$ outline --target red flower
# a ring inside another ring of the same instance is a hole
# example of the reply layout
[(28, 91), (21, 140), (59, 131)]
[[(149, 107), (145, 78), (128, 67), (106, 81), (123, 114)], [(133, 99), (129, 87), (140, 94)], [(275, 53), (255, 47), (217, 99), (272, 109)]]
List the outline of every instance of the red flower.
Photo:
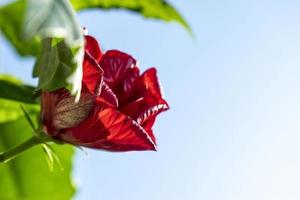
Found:
[(97, 41), (92, 36), (86, 36), (86, 40), (85, 55), (83, 65), (83, 74), (81, 98), (78, 103), (74, 103), (74, 97), (65, 89), (60, 89), (53, 92), (42, 92), (42, 111), (41, 116), (45, 132), (55, 139), (81, 146), (112, 151), (151, 150), (156, 150), (156, 143), (152, 128), (157, 115), (161, 112), (169, 108), (167, 102), (163, 99), (161, 89), (156, 74), (156, 68), (150, 68), (140, 75), (136, 60), (128, 54), (115, 50), (110, 50), (103, 54), (98, 45)]

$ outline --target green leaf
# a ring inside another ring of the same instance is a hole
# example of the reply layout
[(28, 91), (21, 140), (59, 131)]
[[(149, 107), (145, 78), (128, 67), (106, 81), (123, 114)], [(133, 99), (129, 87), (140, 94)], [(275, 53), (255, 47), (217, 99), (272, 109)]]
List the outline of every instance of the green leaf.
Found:
[[(47, 70), (44, 71), (56, 71), (56, 80), (50, 80), (51, 76), (45, 81), (45, 77), (41, 78), (39, 88), (45, 90), (51, 90), (58, 86), (71, 88), (71, 92), (79, 97), (81, 88), (83, 53), (83, 47), (84, 43), (83, 34), (80, 26), (76, 19), (74, 9), (68, 0), (19, 0), (6, 6), (0, 8), (0, 29), (21, 55), (38, 55), (36, 48), (33, 52), (30, 46), (40, 46), (41, 43), (36, 38), (46, 39), (51, 38), (57, 38), (55, 40), (64, 40), (65, 44), (72, 53), (61, 57), (61, 54), (56, 55), (52, 52), (46, 55), (41, 55), (45, 52), (44, 43), (40, 54), (43, 58), (38, 61), (51, 61), (52, 57), (45, 58), (45, 56), (56, 56), (56, 62), (72, 65), (61, 67), (62, 65), (53, 69), (46, 69), (47, 68), (53, 68), (49, 63), (38, 63), (45, 66), (42, 68)], [(28, 46), (28, 51), (25, 50)], [(56, 84), (57, 79), (59, 83)]]
[(60, 40), (48, 38), (43, 40), (42, 50), (36, 62), (34, 69), (33, 76), (39, 77), (38, 89), (42, 89), (44, 90), (51, 91), (67, 86), (68, 84), (66, 79), (74, 73), (77, 68), (77, 65), (74, 59), (73, 59), (78, 50), (79, 49), (72, 49), (66, 44), (64, 40)]
[(28, 0), (28, 6), (25, 19), (24, 32), (26, 37), (31, 38), (35, 36), (39, 36), (43, 38), (42, 49), (36, 64), (34, 75), (38, 75), (39, 79), (39, 84), (38, 89), (50, 91), (63, 87), (71, 86), (72, 94), (77, 94), (77, 100), (80, 94), (81, 84), (84, 40), (81, 28), (76, 19), (74, 11), (68, 0)]
[(23, 85), (21, 82), (14, 78), (10, 76), (6, 75), (0, 75), (0, 98), (3, 98), (32, 104), (36, 104), (37, 102), (35, 95), (35, 88), (31, 86), (27, 85)]
[(23, 105), (20, 105), (20, 107), (27, 121), (31, 127), (34, 134), (35, 135), (37, 135), (38, 137), (37, 129), (32, 120), (29, 113), (28, 112), (24, 107)]
[(140, 14), (147, 18), (154, 18), (163, 20), (168, 22), (171, 21), (175, 21), (179, 23), (190, 32), (192, 31), (189, 26), (182, 16), (177, 11), (171, 4), (164, 0), (71, 0), (72, 4), (76, 10), (80, 10), (93, 8), (110, 9), (124, 9), (132, 11)]
[[(33, 199), (54, 200), (52, 199), (64, 200), (71, 199), (75, 190), (71, 180), (72, 160), (74, 148), (68, 145), (54, 145), (53, 143), (52, 147), (58, 155), (64, 169), (63, 172), (60, 167), (55, 167), (53, 171), (50, 171), (41, 146), (37, 146), (30, 149), (13, 160), (4, 164), (0, 164), (0, 199)], [(0, 152), (4, 151), (17, 145), (29, 138), (32, 134), (32, 131), (25, 118), (21, 118), (16, 121), (10, 123), (0, 124)]]
[(34, 87), (26, 85), (23, 85), (20, 81), (15, 78), (11, 76), (5, 75), (0, 75), (0, 123), (11, 121), (13, 121), (24, 115), (24, 114), (20, 108), (20, 105), (23, 105), (26, 110), (30, 113), (38, 113), (40, 108), (36, 99), (34, 95)]
[(29, 104), (25, 104), (21, 102), (11, 100), (3, 99), (0, 98), (0, 123), (2, 123), (16, 120), (17, 119), (22, 116), (24, 116), (24, 114), (20, 108), (20, 105), (23, 105), (29, 114), (38, 113), (40, 109), (39, 105)]
[(83, 39), (80, 26), (77, 21), (73, 10), (68, 0), (38, 0), (40, 1), (32, 0), (18, 0), (4, 6), (0, 7), (0, 29), (3, 34), (15, 48), (19, 54), (24, 56), (29, 55), (37, 55), (39, 51), (41, 38), (50, 37), (64, 37), (70, 46), (83, 46)]
[(83, 46), (83, 35), (79, 24), (76, 19), (74, 10), (68, 0), (27, 0), (28, 4), (25, 16), (24, 27), (24, 36), (29, 39), (36, 36), (40, 36), (42, 38), (46, 38), (50, 37), (57, 38), (64, 38), (67, 44), (71, 47), (79, 47)]
[(24, 0), (20, 0), (9, 4), (2, 7), (0, 7), (0, 30), (2, 33), (15, 48), (15, 49), (21, 56), (36, 55), (39, 51), (39, 38), (35, 37), (29, 40), (25, 40), (22, 34), (23, 30), (23, 25), (25, 17), (26, 1)]

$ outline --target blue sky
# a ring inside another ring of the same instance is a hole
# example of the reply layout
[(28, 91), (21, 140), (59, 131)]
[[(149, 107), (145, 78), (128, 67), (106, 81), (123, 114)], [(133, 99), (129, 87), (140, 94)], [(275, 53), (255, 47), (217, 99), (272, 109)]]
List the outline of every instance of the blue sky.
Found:
[[(97, 199), (114, 200), (180, 200), (184, 199), (193, 200), (254, 200), (295, 200), (300, 198), (300, 147), (299, 143), (300, 139), (300, 67), (300, 2), (295, 0), (264, 0), (242, 1), (233, 0), (195, 1), (172, 0), (172, 2), (185, 17), (194, 31), (195, 38), (190, 37), (188, 33), (175, 23), (168, 24), (158, 21), (146, 20), (139, 16), (125, 11), (101, 11), (97, 10), (84, 12), (79, 15), (80, 23), (89, 29), (89, 33), (99, 40), (103, 49), (118, 49), (129, 53), (138, 59), (142, 70), (156, 65), (171, 110), (160, 115), (154, 128), (159, 146), (158, 152), (109, 153), (100, 151), (87, 150), (88, 156), (79, 151), (75, 159), (74, 179), (79, 189), (75, 200)], [(30, 83), (37, 82), (30, 78), (32, 59), (17, 59), (5, 41), (0, 36), (0, 72), (13, 74)]]

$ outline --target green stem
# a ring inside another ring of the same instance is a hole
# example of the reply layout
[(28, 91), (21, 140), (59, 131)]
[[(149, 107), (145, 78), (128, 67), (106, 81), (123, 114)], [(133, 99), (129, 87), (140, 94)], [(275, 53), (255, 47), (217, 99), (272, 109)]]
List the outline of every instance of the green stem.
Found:
[(34, 136), (33, 136), (23, 143), (5, 152), (1, 153), (0, 154), (0, 163), (5, 163), (9, 161), (22, 153), (27, 150), (34, 146), (45, 142), (49, 140), (46, 138), (42, 138)]

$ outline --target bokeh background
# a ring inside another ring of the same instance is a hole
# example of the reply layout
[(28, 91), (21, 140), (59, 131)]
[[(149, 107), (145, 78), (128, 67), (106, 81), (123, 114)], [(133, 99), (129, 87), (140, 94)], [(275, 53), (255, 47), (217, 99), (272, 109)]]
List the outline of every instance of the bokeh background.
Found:
[[(82, 25), (88, 28), (90, 34), (96, 37), (104, 50), (117, 49), (130, 53), (138, 59), (142, 70), (156, 65), (165, 95), (172, 109), (159, 116), (154, 130), (159, 144), (158, 152), (110, 153), (92, 150), (78, 151), (75, 161), (74, 181), (78, 189), (75, 200), (101, 199), (110, 200), (180, 200), (184, 199), (193, 200), (254, 200), (296, 200), (300, 199), (300, 97), (299, 93), (300, 89), (300, 2), (295, 0), (258, 0), (248, 1), (228, 0), (198, 1), (171, 0), (171, 2), (188, 21), (194, 33), (194, 37), (177, 24), (168, 24), (158, 21), (145, 19), (133, 13), (125, 11), (87, 11), (78, 15)], [(0, 73), (14, 74), (26, 82), (36, 84), (36, 80), (31, 79), (32, 59), (19, 59), (6, 41), (0, 36)]]

